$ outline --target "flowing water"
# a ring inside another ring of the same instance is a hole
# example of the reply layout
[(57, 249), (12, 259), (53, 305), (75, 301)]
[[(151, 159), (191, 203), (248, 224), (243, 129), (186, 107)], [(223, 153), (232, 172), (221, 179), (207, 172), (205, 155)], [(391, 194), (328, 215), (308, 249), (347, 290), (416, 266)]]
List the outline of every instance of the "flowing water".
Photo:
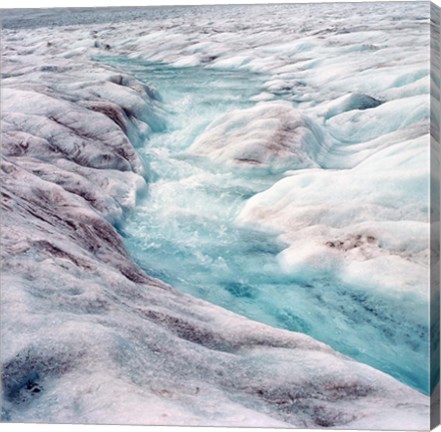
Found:
[(310, 283), (296, 280), (280, 271), (276, 256), (286, 246), (277, 241), (275, 233), (263, 232), (251, 227), (241, 227), (234, 221), (248, 198), (274, 184), (281, 176), (264, 170), (230, 168), (186, 154), (186, 150), (213, 119), (229, 111), (254, 105), (252, 97), (261, 94), (265, 76), (246, 72), (197, 68), (179, 68), (122, 59), (104, 59), (129, 72), (144, 82), (153, 84), (161, 95), (168, 119), (166, 130), (153, 134), (138, 150), (147, 167), (149, 189), (120, 229), (130, 253), (145, 271), (182, 291), (250, 318), (276, 327), (308, 334), (347, 355), (384, 371), (422, 391), (427, 392), (427, 330), (424, 319), (425, 304), (412, 294), (403, 297), (401, 307), (396, 309), (393, 297), (385, 293), (371, 293), (355, 286), (346, 286), (333, 280), (333, 275)]

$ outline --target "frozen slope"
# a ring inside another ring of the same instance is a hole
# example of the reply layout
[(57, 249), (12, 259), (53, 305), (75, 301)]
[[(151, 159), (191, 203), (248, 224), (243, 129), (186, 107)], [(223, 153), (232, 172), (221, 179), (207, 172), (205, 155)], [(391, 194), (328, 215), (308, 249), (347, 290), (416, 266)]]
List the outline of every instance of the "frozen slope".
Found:
[[(306, 335), (261, 324), (182, 293), (143, 272), (129, 256), (115, 227), (121, 226), (147, 185), (144, 179), (158, 175), (146, 169), (135, 148), (153, 141), (167, 130), (170, 107), (156, 90), (118, 67), (95, 61), (95, 56), (141, 57), (142, 61), (167, 63), (173, 67), (199, 67), (260, 72), (264, 81), (255, 96), (239, 106), (232, 96), (224, 106), (229, 111), (239, 110), (246, 113), (245, 135), (252, 138), (252, 119), (246, 116), (258, 106), (268, 106), (268, 119), (278, 132), (290, 139), (291, 129), (270, 120), (274, 98), (291, 102), (298, 110), (285, 110), (302, 124), (313, 125), (327, 144), (308, 156), (308, 165), (289, 166), (308, 169), (280, 174), (292, 152), (280, 162), (264, 152), (263, 164), (276, 166), (268, 177), (253, 179), (253, 167), (234, 166), (234, 193), (247, 201), (228, 216), (246, 226), (279, 233), (286, 246), (276, 257), (289, 277), (297, 277), (299, 264), (319, 277), (330, 275), (349, 284), (359, 284), (357, 266), (368, 274), (375, 259), (384, 255), (403, 266), (403, 285), (425, 304), (424, 280), (412, 287), (414, 274), (422, 274), (426, 259), (422, 240), (426, 221), (423, 171), (425, 107), (418, 96), (428, 89), (424, 50), (412, 58), (405, 74), (399, 71), (406, 55), (401, 35), (405, 26), (408, 46), (424, 45), (424, 29), (428, 9), (425, 3), (416, 6), (411, 18), (401, 19), (399, 6), (365, 5), (366, 28), (353, 26), (350, 40), (345, 27), (358, 8), (349, 4), (345, 13), (331, 5), (325, 14), (314, 6), (307, 17), (275, 5), (274, 22), (267, 21), (268, 7), (190, 8), (181, 14), (172, 9), (160, 9), (152, 20), (133, 23), (98, 23), (65, 27), (2, 30), (2, 347), (2, 420), (7, 421), (321, 427), (389, 429), (428, 429), (428, 397), (376, 369), (353, 360)], [(209, 134), (211, 120), (228, 125), (229, 117), (207, 102), (205, 114), (192, 113), (200, 129), (183, 124), (185, 140), (176, 133), (182, 161), (195, 161), (185, 152), (197, 135)], [(367, 140), (348, 130), (352, 121), (374, 125), (388, 112), (387, 105), (408, 97), (416, 108), (388, 130), (369, 127)], [(405, 184), (395, 192), (409, 218), (401, 222), (398, 210), (383, 204), (391, 198), (379, 193), (375, 181), (393, 185), (404, 170), (415, 197), (404, 196)], [(360, 195), (366, 193), (366, 183), (357, 180), (372, 176), (362, 216), (341, 227), (317, 207), (317, 203), (337, 203), (343, 221), (360, 210)], [(210, 177), (213, 185), (229, 158), (217, 160), (215, 168), (203, 159), (186, 183), (195, 185)], [(391, 59), (375, 86), (361, 85), (381, 56), (359, 56), (379, 49)], [(347, 209), (336, 190), (339, 178), (354, 185), (354, 194)], [(402, 292), (386, 284), (391, 276), (381, 274), (375, 287), (359, 285), (364, 290), (388, 288), (401, 301)], [(312, 265), (310, 251), (335, 261), (325, 271)], [(373, 163), (395, 168), (383, 178), (372, 173)], [(307, 195), (291, 188), (300, 176)], [(306, 234), (311, 244), (301, 245), (300, 233)], [(264, 202), (274, 202), (274, 212), (268, 212)], [(301, 258), (291, 252), (300, 242)], [(343, 142), (345, 134), (354, 135), (354, 142)], [(292, 211), (293, 200), (300, 200), (299, 210)], [(407, 231), (397, 244), (395, 232)], [(189, 24), (188, 15), (197, 15), (196, 24)], [(312, 214), (318, 224), (305, 223)], [(244, 190), (244, 181), (253, 184)]]

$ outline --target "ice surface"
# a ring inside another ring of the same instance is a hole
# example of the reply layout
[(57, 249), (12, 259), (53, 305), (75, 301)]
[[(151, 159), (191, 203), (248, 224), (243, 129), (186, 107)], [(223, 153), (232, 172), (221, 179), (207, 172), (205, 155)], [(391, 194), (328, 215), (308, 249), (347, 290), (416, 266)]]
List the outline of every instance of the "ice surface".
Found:
[(281, 103), (260, 103), (254, 107), (243, 110), (229, 112), (210, 124), (191, 146), (189, 151), (201, 155), (205, 155), (211, 158), (229, 163), (247, 166), (260, 166), (267, 167), (272, 171), (316, 166), (315, 156), (325, 144), (320, 128), (309, 119), (304, 117), (287, 102)]
[[(2, 343), (3, 421), (27, 421), (410, 429), (428, 429), (427, 364), (428, 174), (429, 4), (377, 4), (287, 5), (130, 9), (104, 13), (97, 11), (4, 13), (2, 36)], [(154, 277), (160, 278), (193, 296), (182, 293)]]

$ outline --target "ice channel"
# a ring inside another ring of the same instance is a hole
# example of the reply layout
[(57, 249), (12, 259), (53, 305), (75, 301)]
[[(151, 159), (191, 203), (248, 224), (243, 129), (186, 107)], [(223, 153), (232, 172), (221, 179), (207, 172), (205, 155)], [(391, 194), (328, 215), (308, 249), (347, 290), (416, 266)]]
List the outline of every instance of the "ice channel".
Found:
[[(234, 110), (251, 108), (267, 97), (264, 86), (267, 76), (234, 70), (217, 70), (198, 67), (174, 67), (121, 58), (100, 58), (155, 86), (168, 112), (168, 123), (165, 129), (150, 136), (138, 151), (147, 167), (149, 190), (119, 229), (132, 256), (146, 272), (185, 292), (250, 318), (276, 327), (308, 334), (350, 357), (378, 368), (419, 390), (428, 393), (427, 370), (428, 337), (425, 320), (427, 301), (423, 296), (410, 292), (401, 296), (399, 309), (393, 291), (367, 290), (363, 284), (344, 282), (337, 276), (338, 269), (329, 269), (314, 277), (299, 278), (281, 270), (279, 255), (287, 246), (270, 230), (263, 230), (256, 226), (238, 223), (238, 216), (249, 198), (268, 189), (284, 176), (283, 170), (233, 166), (196, 155), (188, 150), (214, 120)], [(271, 98), (283, 99), (283, 93), (272, 92)]]

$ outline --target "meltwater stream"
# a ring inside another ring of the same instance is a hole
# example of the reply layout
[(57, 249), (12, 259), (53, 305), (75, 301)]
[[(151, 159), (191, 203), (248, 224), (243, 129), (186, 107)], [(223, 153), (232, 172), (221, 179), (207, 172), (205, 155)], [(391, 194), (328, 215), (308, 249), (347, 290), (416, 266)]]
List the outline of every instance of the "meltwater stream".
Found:
[(130, 253), (145, 271), (180, 290), (255, 320), (277, 327), (308, 334), (347, 355), (384, 371), (427, 394), (427, 331), (423, 315), (414, 312), (424, 310), (420, 300), (410, 294), (397, 309), (393, 298), (384, 293), (365, 292), (361, 288), (334, 283), (332, 277), (312, 284), (296, 281), (280, 271), (276, 257), (284, 247), (272, 234), (237, 226), (235, 219), (248, 198), (270, 187), (281, 177), (264, 171), (224, 167), (202, 158), (189, 157), (185, 151), (212, 120), (230, 110), (254, 106), (253, 96), (261, 94), (265, 76), (246, 72), (214, 70), (199, 68), (178, 68), (124, 59), (105, 59), (157, 88), (167, 110), (168, 122), (166, 130), (152, 135), (139, 151), (147, 166), (149, 190), (120, 229)]

